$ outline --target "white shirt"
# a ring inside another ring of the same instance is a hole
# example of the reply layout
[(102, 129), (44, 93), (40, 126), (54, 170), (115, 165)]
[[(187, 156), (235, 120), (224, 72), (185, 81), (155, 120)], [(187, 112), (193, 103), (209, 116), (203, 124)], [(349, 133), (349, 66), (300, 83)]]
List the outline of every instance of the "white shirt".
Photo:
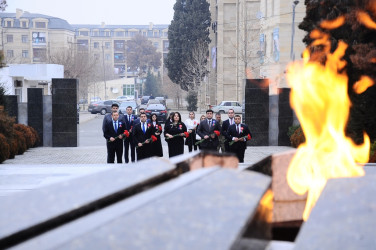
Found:
[(185, 120), (184, 124), (186, 125), (187, 129), (187, 130), (194, 129), (196, 128), (199, 123), (196, 119), (194, 119), (192, 120), (188, 118), (188, 119)]
[(229, 117), (229, 125), (235, 124), (234, 123), (234, 118), (230, 119)]

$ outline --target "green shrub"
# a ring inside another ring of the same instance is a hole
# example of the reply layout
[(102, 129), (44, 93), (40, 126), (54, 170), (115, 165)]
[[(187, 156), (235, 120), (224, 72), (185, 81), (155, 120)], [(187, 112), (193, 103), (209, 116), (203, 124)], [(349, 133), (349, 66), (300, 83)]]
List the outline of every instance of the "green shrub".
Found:
[(370, 151), (370, 155), (369, 162), (372, 163), (376, 163), (376, 140), (371, 144)]
[(300, 127), (300, 123), (299, 125), (294, 125), (289, 127), (288, 130), (287, 134), (289, 137), (290, 139), (291, 137), (296, 130), (297, 129)]
[(0, 163), (4, 162), (5, 160), (9, 158), (10, 152), (10, 147), (7, 141), (7, 139), (1, 132), (0, 134)]
[(292, 147), (296, 148), (301, 144), (305, 142), (305, 137), (302, 128), (299, 126), (294, 132), (290, 138), (290, 140)]
[(190, 90), (188, 93), (187, 98), (186, 96), (186, 100), (188, 103), (187, 110), (190, 111), (197, 111), (197, 103), (198, 101), (197, 96), (197, 92), (195, 91)]

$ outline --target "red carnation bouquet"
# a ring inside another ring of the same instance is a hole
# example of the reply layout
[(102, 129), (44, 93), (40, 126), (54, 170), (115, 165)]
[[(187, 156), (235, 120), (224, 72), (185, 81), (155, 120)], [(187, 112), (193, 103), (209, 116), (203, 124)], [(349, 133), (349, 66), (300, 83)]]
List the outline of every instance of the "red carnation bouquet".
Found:
[[(220, 132), (218, 130), (214, 130), (213, 134), (210, 134), (208, 140), (211, 136), (216, 135), (218, 138), (220, 136)], [(195, 145), (199, 145), (200, 144), (204, 141), (208, 139), (201, 139), (201, 140), (195, 143)]]
[[(152, 143), (158, 140), (157, 137), (156, 138), (153, 134), (151, 137), (151, 138), (148, 139), (144, 142), (141, 144), (143, 145), (147, 142), (151, 143), (150, 142)], [(139, 148), (141, 146), (136, 146), (136, 148)]]
[[(242, 139), (242, 137), (244, 141), (251, 140), (251, 137), (249, 133), (247, 136), (240, 137), (239, 139)], [(229, 144), (230, 146), (234, 144), (235, 142), (236, 141), (231, 141)], [(239, 140), (238, 141), (239, 143)]]
[(177, 137), (183, 137), (188, 138), (189, 137), (189, 133), (187, 132), (182, 133), (185, 135), (181, 135), (179, 132), (179, 134), (173, 135), (173, 137), (172, 138), (166, 137), (166, 141), (167, 140)]
[[(124, 139), (129, 137), (129, 134), (128, 130), (126, 130), (122, 133), (124, 134), (120, 134), (124, 137), (121, 138), (124, 140), (126, 140)], [(113, 139), (115, 139), (114, 142), (116, 139), (120, 139), (120, 135), (117, 136)], [(111, 142), (109, 139), (108, 142)]]

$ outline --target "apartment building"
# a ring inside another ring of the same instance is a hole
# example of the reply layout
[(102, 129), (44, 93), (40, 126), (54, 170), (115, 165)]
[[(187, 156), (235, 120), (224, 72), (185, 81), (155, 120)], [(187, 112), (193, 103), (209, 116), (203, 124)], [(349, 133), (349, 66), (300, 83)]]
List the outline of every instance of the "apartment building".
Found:
[[(167, 36), (168, 32), (168, 25), (155, 25), (151, 23), (148, 25), (107, 25), (104, 23), (97, 25), (90, 24), (84, 25), (79, 25), (69, 24), (66, 20), (59, 18), (41, 14), (31, 13), (17, 9), (16, 13), (0, 13), (1, 29), (1, 39), (0, 50), (3, 50), (5, 59), (8, 64), (24, 63), (47, 63), (50, 56), (65, 50), (69, 50), (75, 53), (80, 51), (88, 53), (110, 67), (113, 71), (115, 78), (131, 77), (135, 74), (129, 70), (126, 63), (126, 42), (137, 34), (141, 34), (150, 40), (159, 52), (163, 53), (162, 59), (162, 63), (167, 54), (169, 45)], [(163, 66), (158, 70), (163, 71)]]
[(305, 6), (303, 1), (281, 0), (208, 0), (210, 4), (210, 9), (212, 16), (212, 24), (210, 36), (212, 41), (209, 48), (210, 52), (210, 75), (207, 83), (202, 90), (206, 97), (205, 104), (217, 104), (223, 100), (235, 100), (243, 102), (244, 95), (245, 79), (259, 78), (269, 78), (271, 83), (270, 94), (275, 94), (276, 89), (287, 86), (284, 72), (289, 62), (300, 59), (300, 54), (304, 49), (303, 38), (305, 33), (297, 28), (305, 15)]

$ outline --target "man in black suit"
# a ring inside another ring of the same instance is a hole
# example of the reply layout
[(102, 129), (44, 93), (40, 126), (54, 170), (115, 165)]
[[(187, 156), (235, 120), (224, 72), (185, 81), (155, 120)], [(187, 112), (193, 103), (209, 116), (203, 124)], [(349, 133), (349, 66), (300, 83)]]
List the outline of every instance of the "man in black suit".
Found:
[(207, 150), (216, 151), (217, 147), (219, 143), (218, 138), (218, 136), (214, 134), (214, 130), (220, 132), (221, 129), (220, 129), (219, 125), (213, 117), (213, 110), (207, 110), (206, 112), (206, 116), (207, 118), (200, 122), (200, 123), (197, 129), (197, 133), (201, 138), (206, 139), (199, 145), (201, 145), (201, 149)]
[(229, 109), (228, 111), (228, 115), (229, 119), (225, 120), (222, 125), (222, 128), (221, 133), (226, 139), (224, 143), (225, 148), (225, 152), (229, 152), (229, 141), (227, 139), (227, 135), (229, 126), (235, 124), (234, 117), (235, 114), (233, 109)]
[[(251, 133), (247, 125), (243, 124), (240, 123), (241, 119), (240, 115), (235, 115), (235, 124), (231, 125), (230, 126), (227, 132), (227, 139), (229, 142), (233, 142), (233, 144), (229, 146), (230, 150), (230, 152), (232, 152), (236, 154), (238, 158), (240, 163), (244, 163), (244, 154), (247, 147), (247, 140), (251, 139), (252, 137)], [(250, 138), (245, 138), (245, 137), (249, 137)]]
[(128, 106), (126, 109), (126, 115), (124, 115), (125, 123), (125, 130), (128, 130), (129, 134), (129, 137), (124, 140), (124, 153), (125, 163), (129, 163), (129, 149), (130, 147), (131, 155), (131, 162), (135, 162), (135, 145), (133, 139), (133, 129), (135, 126), (135, 121), (137, 120), (137, 116), (133, 115), (132, 113), (133, 111), (131, 106)]
[(143, 114), (140, 114), (140, 123), (139, 123), (134, 127), (133, 136), (134, 140), (134, 144), (138, 146), (137, 150), (137, 160), (141, 160), (147, 158), (151, 156), (151, 150), (150, 143), (152, 143), (147, 140), (150, 139), (152, 135), (152, 129), (150, 123), (147, 122), (147, 118), (145, 113), (141, 113)]
[(119, 110), (119, 105), (117, 103), (113, 103), (111, 106), (111, 113), (107, 113), (104, 117), (102, 125), (102, 130), (104, 134), (104, 129), (105, 123), (112, 120), (112, 112), (116, 111), (119, 112), (119, 118), (119, 121), (122, 121), (122, 123), (125, 123), (124, 116), (124, 115), (120, 113)]
[(111, 120), (106, 120), (104, 124), (104, 130), (103, 134), (106, 139), (107, 145), (107, 163), (114, 163), (115, 155), (116, 152), (117, 162), (118, 163), (122, 163), (122, 159), (123, 145), (122, 138), (124, 131), (125, 125), (123, 121), (119, 120), (119, 115), (118, 111), (113, 111), (111, 115)]

